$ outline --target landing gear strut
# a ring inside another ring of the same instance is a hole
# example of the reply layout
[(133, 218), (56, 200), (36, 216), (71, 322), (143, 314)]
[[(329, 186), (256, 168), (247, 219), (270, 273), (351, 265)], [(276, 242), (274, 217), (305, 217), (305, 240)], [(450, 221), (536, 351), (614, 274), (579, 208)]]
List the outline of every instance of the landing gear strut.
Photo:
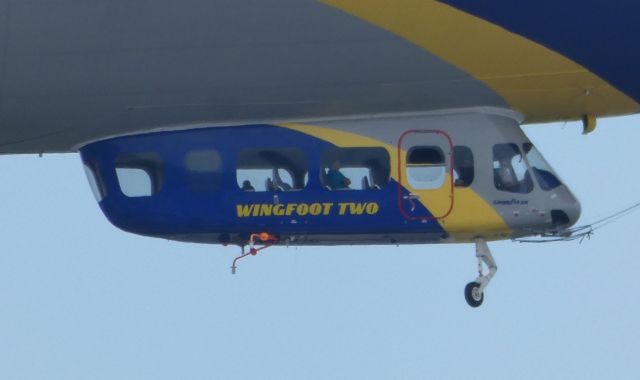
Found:
[[(470, 306), (475, 308), (481, 306), (484, 300), (484, 290), (487, 286), (497, 271), (497, 266), (493, 257), (488, 247), (487, 242), (483, 239), (476, 239), (476, 256), (478, 260), (478, 270), (479, 274), (476, 280), (466, 285), (464, 294), (467, 302)], [(483, 262), (487, 269), (487, 272), (485, 273), (483, 266)]]

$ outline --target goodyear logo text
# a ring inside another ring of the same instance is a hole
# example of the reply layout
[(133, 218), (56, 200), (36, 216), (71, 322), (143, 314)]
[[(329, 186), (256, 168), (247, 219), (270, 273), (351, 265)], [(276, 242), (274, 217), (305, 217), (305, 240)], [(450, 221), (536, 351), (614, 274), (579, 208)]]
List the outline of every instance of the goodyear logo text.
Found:
[(334, 203), (331, 202), (327, 203), (298, 203), (276, 204), (236, 204), (237, 215), (239, 218), (256, 217), (274, 217), (295, 216), (299, 217), (314, 216), (321, 216), (338, 215), (342, 216), (349, 215), (376, 215), (379, 211), (379, 205), (374, 202), (357, 203), (353, 202), (344, 202)]

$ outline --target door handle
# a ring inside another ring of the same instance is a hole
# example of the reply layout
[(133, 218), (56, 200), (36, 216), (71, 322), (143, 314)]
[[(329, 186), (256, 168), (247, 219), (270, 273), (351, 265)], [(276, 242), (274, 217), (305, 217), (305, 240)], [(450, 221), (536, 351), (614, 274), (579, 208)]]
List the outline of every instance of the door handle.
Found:
[(414, 211), (416, 207), (415, 200), (419, 199), (419, 195), (411, 193), (410, 193), (407, 195), (403, 196), (403, 200), (404, 199), (408, 200), (411, 206), (411, 207), (410, 211), (413, 212)]

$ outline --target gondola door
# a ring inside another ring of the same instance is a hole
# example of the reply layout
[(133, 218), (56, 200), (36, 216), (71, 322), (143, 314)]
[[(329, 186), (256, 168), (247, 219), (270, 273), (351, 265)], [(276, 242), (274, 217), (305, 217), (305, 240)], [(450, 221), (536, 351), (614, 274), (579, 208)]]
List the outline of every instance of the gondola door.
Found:
[(398, 190), (398, 202), (401, 213), (408, 220), (414, 221), (441, 220), (446, 218), (452, 211), (454, 204), (453, 141), (446, 132), (438, 130), (411, 130), (402, 134), (398, 141), (398, 173), (399, 177)]

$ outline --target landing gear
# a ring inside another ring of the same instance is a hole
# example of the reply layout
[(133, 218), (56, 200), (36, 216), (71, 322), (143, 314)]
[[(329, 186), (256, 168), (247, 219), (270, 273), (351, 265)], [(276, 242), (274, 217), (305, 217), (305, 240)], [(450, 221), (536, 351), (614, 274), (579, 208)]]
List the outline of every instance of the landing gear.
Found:
[[(478, 270), (479, 274), (475, 281), (468, 284), (465, 288), (465, 299), (470, 306), (475, 308), (481, 306), (484, 300), (484, 290), (497, 271), (497, 266), (485, 240), (483, 239), (476, 239), (476, 256), (478, 260)], [(483, 262), (487, 269), (487, 272), (484, 271)]]
[(480, 288), (480, 284), (476, 282), (471, 282), (466, 285), (465, 290), (465, 299), (469, 306), (474, 307), (478, 307), (482, 304), (484, 299), (484, 295)]

